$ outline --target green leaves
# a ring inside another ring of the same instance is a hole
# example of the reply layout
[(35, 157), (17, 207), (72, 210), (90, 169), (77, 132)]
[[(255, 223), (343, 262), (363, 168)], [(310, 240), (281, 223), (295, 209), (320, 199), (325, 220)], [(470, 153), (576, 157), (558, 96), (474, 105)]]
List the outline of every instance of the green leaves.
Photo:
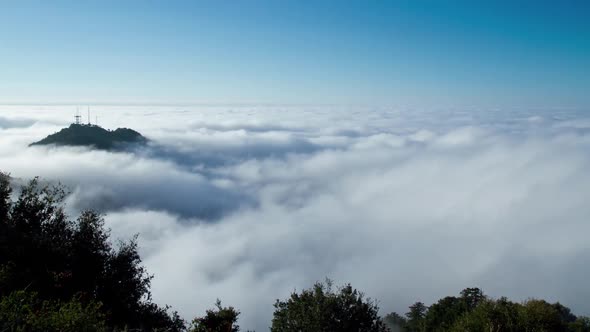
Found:
[(531, 299), (522, 303), (515, 303), (504, 297), (493, 299), (486, 297), (479, 288), (468, 288), (461, 291), (459, 297), (447, 296), (427, 308), (422, 302), (417, 302), (410, 307), (405, 319), (395, 313), (387, 314), (386, 319), (394, 331), (426, 332), (437, 331), (465, 332), (472, 331), (511, 332), (529, 331), (542, 332), (590, 332), (590, 319), (583, 317), (577, 317), (571, 313), (570, 309), (558, 303), (551, 304), (543, 300)]
[(406, 330), (414, 332), (420, 332), (425, 330), (425, 318), (428, 311), (428, 307), (427, 307), (421, 302), (417, 302), (409, 307), (410, 311), (405, 314), (407, 319)]
[[(2, 314), (7, 322), (16, 325), (8, 331), (29, 330), (30, 321), (39, 315), (40, 310), (47, 312), (40, 319), (49, 326), (38, 331), (51, 330), (55, 324), (66, 324), (62, 331), (83, 330), (76, 317), (83, 317), (88, 310), (99, 313), (101, 318), (109, 328), (141, 328), (147, 330), (162, 328), (172, 331), (180, 331), (185, 327), (177, 328), (180, 318), (168, 316), (167, 309), (160, 308), (151, 302), (150, 291), (151, 277), (141, 264), (136, 238), (113, 245), (101, 214), (95, 211), (84, 211), (74, 222), (66, 215), (62, 204), (66, 192), (62, 186), (42, 186), (36, 177), (21, 189), (19, 197), (15, 202), (11, 202), (9, 180), (4, 173), (0, 173), (0, 194), (5, 193), (4, 201), (0, 196), (0, 207), (4, 207), (6, 217), (0, 220), (0, 300), (6, 300)], [(31, 303), (21, 308), (17, 307), (15, 295), (20, 303)], [(34, 294), (35, 299), (27, 298), (30, 294)]]
[(57, 332), (76, 332), (81, 331), (92, 332), (107, 331), (104, 314), (101, 311), (101, 304), (92, 301), (84, 304), (77, 297), (65, 302), (54, 300), (40, 300), (36, 292), (22, 291), (15, 291), (8, 295), (3, 297), (0, 302), (0, 330), (4, 331)]
[(373, 332), (388, 331), (378, 314), (378, 308), (375, 301), (364, 298), (364, 294), (352, 288), (350, 284), (340, 287), (337, 291), (333, 291), (331, 281), (327, 279), (326, 283), (317, 283), (310, 289), (304, 290), (299, 294), (294, 292), (286, 301), (277, 300), (271, 329), (274, 332), (285, 332), (296, 331), (300, 332), (341, 331)]

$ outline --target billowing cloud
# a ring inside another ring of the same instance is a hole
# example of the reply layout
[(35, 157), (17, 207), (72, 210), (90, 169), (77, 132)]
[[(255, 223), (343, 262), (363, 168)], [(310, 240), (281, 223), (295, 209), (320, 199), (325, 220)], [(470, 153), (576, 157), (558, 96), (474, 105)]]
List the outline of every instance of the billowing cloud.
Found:
[(520, 299), (537, 296), (570, 305), (577, 314), (590, 314), (590, 306), (584, 301), (590, 294), (585, 278), (590, 250), (587, 243), (590, 188), (590, 142), (589, 119), (580, 113), (561, 111), (401, 111), (386, 109), (345, 109), (318, 107), (167, 108), (145, 107), (98, 107), (102, 125), (111, 128), (122, 126), (135, 128), (153, 140), (148, 148), (124, 153), (99, 152), (80, 148), (26, 148), (28, 143), (56, 130), (71, 117), (71, 107), (0, 109), (1, 119), (34, 118), (32, 125), (0, 129), (0, 168), (21, 179), (38, 175), (50, 180), (60, 180), (71, 188), (67, 206), (72, 212), (93, 206), (107, 213), (107, 221), (117, 238), (139, 233), (144, 262), (154, 275), (153, 294), (155, 301), (170, 304), (188, 318), (204, 312), (217, 298), (242, 310), (241, 326), (263, 330), (270, 325), (274, 301), (327, 276), (339, 283), (348, 282), (380, 301), (382, 312), (402, 311), (415, 300), (430, 302), (469, 286), (479, 286), (492, 296), (504, 295)]
[(4, 129), (29, 127), (33, 125), (35, 121), (31, 119), (15, 118), (8, 118), (0, 117), (0, 128)]

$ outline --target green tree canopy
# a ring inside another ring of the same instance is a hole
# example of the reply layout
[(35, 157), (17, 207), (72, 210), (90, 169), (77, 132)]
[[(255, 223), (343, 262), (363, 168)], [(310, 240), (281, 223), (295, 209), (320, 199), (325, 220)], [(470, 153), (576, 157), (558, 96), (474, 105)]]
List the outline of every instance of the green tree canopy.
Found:
[(0, 331), (29, 331), (60, 332), (102, 332), (107, 330), (104, 314), (101, 310), (101, 304), (93, 301), (84, 301), (74, 298), (69, 301), (65, 302), (53, 300), (40, 300), (35, 292), (21, 291), (15, 291), (6, 296), (2, 297), (0, 301)]
[(543, 300), (532, 299), (521, 303), (512, 302), (505, 297), (494, 299), (485, 296), (479, 288), (467, 288), (460, 292), (460, 297), (447, 296), (428, 307), (421, 302), (417, 302), (410, 307), (404, 322), (398, 314), (392, 313), (386, 316), (386, 320), (399, 331), (416, 332), (446, 331), (459, 332), (479, 331), (502, 332), (547, 332), (551, 331), (560, 332), (590, 332), (590, 319), (573, 315), (570, 309), (559, 303), (551, 304)]
[[(12, 201), (10, 180), (7, 174), (0, 173), (0, 299), (10, 304), (15, 297), (24, 297), (32, 313), (28, 318), (38, 316), (38, 311), (50, 304), (58, 313), (81, 309), (86, 314), (100, 312), (100, 319), (112, 328), (133, 328), (148, 331), (164, 327), (169, 331), (176, 331), (181, 321), (177, 314), (168, 315), (166, 308), (159, 308), (152, 302), (149, 289), (151, 277), (142, 265), (137, 248), (137, 237), (120, 243), (116, 247), (112, 244), (102, 216), (95, 211), (85, 211), (75, 220), (70, 220), (64, 211), (63, 203), (65, 192), (62, 186), (41, 185), (37, 177), (22, 187), (16, 201)], [(27, 331), (45, 330), (37, 329), (23, 328)], [(5, 311), (15, 307), (4, 306)], [(88, 313), (85, 308), (93, 308)]]
[(317, 283), (310, 289), (303, 290), (300, 294), (295, 292), (285, 301), (276, 300), (271, 332), (307, 332), (336, 331), (375, 332), (388, 331), (378, 314), (378, 308), (376, 302), (370, 299), (365, 299), (363, 294), (355, 289), (349, 284), (339, 288), (335, 292), (332, 288), (332, 282), (328, 279), (325, 283)]

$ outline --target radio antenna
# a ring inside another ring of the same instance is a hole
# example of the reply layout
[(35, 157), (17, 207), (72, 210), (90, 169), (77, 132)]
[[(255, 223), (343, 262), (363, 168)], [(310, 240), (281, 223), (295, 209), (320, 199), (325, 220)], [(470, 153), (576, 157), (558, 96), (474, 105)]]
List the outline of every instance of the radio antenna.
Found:
[(76, 113), (74, 117), (75, 119), (75, 124), (80, 125), (80, 121), (81, 117), (79, 112), (79, 108), (77, 105), (76, 112)]

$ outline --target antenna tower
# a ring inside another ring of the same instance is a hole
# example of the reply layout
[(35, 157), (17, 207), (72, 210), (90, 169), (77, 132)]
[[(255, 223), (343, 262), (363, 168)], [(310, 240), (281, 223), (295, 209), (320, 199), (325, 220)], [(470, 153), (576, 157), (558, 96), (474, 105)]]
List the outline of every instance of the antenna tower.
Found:
[(75, 120), (75, 124), (80, 125), (80, 121), (81, 117), (79, 113), (79, 109), (77, 106), (75, 117), (74, 115)]
[(87, 110), (88, 112), (88, 125), (90, 126), (91, 125), (90, 116), (90, 110), (89, 105)]

